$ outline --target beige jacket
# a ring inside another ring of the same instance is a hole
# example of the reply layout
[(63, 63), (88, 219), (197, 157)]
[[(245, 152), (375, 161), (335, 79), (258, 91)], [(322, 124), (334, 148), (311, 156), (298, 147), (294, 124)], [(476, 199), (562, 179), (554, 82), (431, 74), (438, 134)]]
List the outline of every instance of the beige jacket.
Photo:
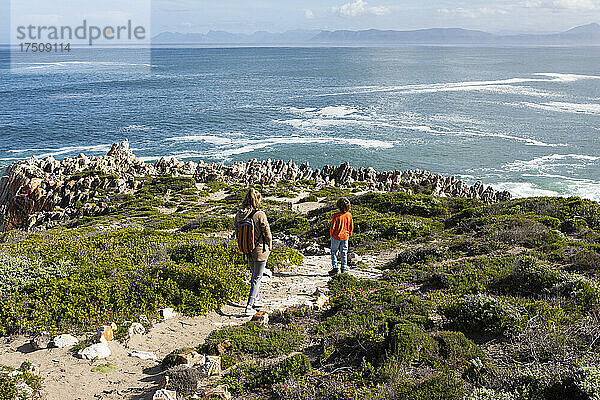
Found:
[[(253, 217), (255, 229), (254, 232), (254, 238), (255, 248), (252, 253), (252, 261), (265, 261), (268, 259), (272, 246), (272, 236), (269, 224), (266, 215), (263, 211), (257, 210)], [(238, 211), (235, 218), (235, 226), (237, 230), (238, 223), (247, 218), (252, 211), (251, 209), (243, 209)]]

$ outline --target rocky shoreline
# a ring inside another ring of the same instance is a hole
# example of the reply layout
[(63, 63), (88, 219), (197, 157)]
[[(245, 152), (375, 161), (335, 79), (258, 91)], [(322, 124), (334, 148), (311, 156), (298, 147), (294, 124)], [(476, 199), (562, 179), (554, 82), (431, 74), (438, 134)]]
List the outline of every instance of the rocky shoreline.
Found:
[(106, 192), (125, 194), (132, 194), (144, 184), (139, 178), (153, 176), (190, 176), (200, 183), (219, 181), (230, 184), (260, 185), (274, 185), (280, 182), (313, 181), (316, 188), (329, 185), (344, 188), (359, 184), (370, 190), (412, 192), (416, 188), (425, 188), (435, 196), (448, 197), (475, 198), (489, 204), (511, 200), (512, 195), (506, 191), (497, 191), (478, 182), (472, 186), (454, 177), (447, 177), (420, 170), (378, 172), (372, 168), (355, 168), (346, 163), (336, 167), (327, 165), (319, 169), (313, 169), (307, 164), (296, 165), (293, 161), (252, 160), (225, 165), (201, 162), (197, 163), (162, 158), (153, 164), (142, 162), (130, 151), (128, 140), (114, 145), (104, 157), (88, 157), (83, 154), (59, 161), (50, 156), (43, 159), (34, 157), (11, 164), (0, 181), (0, 232), (18, 228), (30, 230), (86, 216), (102, 215), (109, 212), (109, 205), (100, 200), (99, 193)]

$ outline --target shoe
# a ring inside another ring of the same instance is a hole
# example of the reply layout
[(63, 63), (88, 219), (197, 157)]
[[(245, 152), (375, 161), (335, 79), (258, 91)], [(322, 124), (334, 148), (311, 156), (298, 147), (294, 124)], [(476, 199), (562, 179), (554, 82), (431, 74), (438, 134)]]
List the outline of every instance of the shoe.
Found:
[(244, 316), (248, 317), (252, 317), (253, 316), (256, 314), (256, 310), (251, 306), (246, 306), (244, 313)]
[(340, 270), (336, 268), (334, 268), (332, 269), (327, 273), (331, 276), (334, 276), (340, 273)]
[(263, 273), (263, 276), (265, 276), (269, 278), (271, 278), (273, 275), (272, 271), (267, 268), (266, 267)]
[(343, 274), (348, 272), (347, 269), (342, 269), (340, 273), (342, 273)]

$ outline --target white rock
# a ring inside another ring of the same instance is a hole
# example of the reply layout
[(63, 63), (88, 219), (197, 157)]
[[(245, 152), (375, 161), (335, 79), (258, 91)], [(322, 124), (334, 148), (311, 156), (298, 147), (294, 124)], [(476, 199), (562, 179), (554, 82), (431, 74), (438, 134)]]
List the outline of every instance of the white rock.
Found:
[(158, 360), (156, 354), (153, 352), (135, 350), (131, 350), (133, 351), (129, 352), (129, 356), (139, 358), (143, 360), (149, 360), (149, 359), (157, 361)]
[(145, 333), (145, 329), (143, 325), (139, 323), (135, 322), (133, 323), (132, 323), (128, 330), (129, 335), (132, 336), (138, 334), (138, 335), (142, 335)]
[(315, 301), (315, 307), (322, 310), (329, 301), (329, 297), (327, 295), (323, 294), (321, 294)]
[[(34, 393), (34, 391), (30, 386), (23, 382), (16, 384), (15, 386), (17, 390), (21, 395), (25, 395), (27, 399), (32, 398)], [(18, 396), (14, 398), (22, 398)]]
[(177, 315), (173, 308), (164, 308), (161, 312), (164, 319), (167, 320), (176, 316)]
[(154, 393), (153, 400), (177, 400), (177, 395), (176, 391), (174, 391), (163, 389), (159, 389)]
[(62, 334), (64, 335), (59, 335), (53, 338), (53, 345), (58, 348), (62, 348), (71, 347), (75, 345), (79, 342), (79, 340), (73, 336), (68, 334)]
[(109, 347), (104, 343), (97, 343), (77, 352), (77, 356), (81, 358), (90, 360), (95, 359), (103, 359), (108, 357), (111, 355), (111, 351)]

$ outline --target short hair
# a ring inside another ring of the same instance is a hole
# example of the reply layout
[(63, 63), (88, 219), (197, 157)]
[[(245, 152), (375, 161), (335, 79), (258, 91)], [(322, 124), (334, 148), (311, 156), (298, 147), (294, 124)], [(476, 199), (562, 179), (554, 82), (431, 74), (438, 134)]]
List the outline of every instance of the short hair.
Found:
[(338, 209), (342, 212), (346, 212), (350, 211), (351, 207), (351, 205), (350, 201), (346, 198), (341, 198), (339, 199), (338, 199), (336, 204)]
[(250, 209), (251, 208), (256, 210), (259, 209), (262, 201), (262, 195), (258, 191), (253, 188), (250, 188), (246, 194), (242, 203), (242, 208), (246, 209)]

